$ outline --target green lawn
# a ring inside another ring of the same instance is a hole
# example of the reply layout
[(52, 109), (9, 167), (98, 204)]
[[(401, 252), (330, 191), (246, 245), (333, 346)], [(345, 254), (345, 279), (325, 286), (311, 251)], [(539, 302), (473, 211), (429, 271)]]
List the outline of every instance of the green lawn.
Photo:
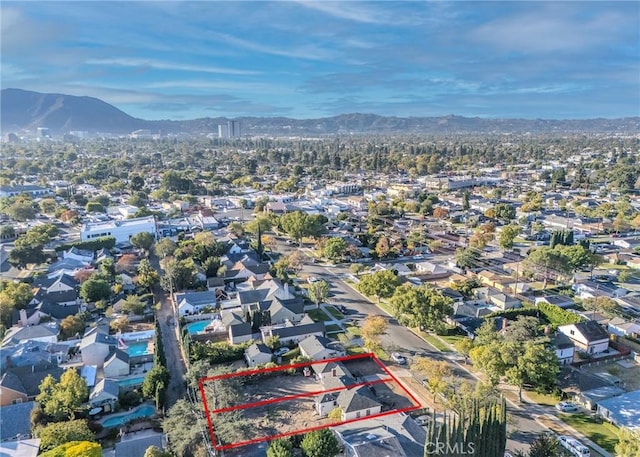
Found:
[(422, 338), (441, 352), (452, 352), (452, 350), (441, 341), (441, 340), (436, 337), (425, 332), (418, 332)]
[(615, 453), (615, 445), (618, 441), (617, 432), (617, 428), (608, 423), (597, 423), (591, 416), (584, 414), (560, 414), (559, 417), (566, 423), (586, 436), (592, 441), (611, 453)]
[(361, 337), (361, 332), (360, 328), (356, 325), (352, 324), (347, 324), (346, 327), (347, 332), (350, 337), (355, 338)]
[(459, 341), (468, 337), (461, 335), (442, 335), (444, 336), (440, 336), (440, 338), (455, 347), (455, 344)]
[(526, 391), (526, 394), (529, 399), (534, 402), (541, 405), (551, 406), (555, 406), (560, 400), (560, 399), (552, 395), (545, 394), (541, 394), (534, 391)]
[(381, 302), (375, 302), (377, 306), (383, 310), (388, 314), (393, 316), (392, 307), (383, 301), (379, 301)]
[(308, 311), (307, 313), (311, 319), (315, 321), (316, 322), (329, 320), (330, 318), (323, 310), (319, 308), (315, 308)]
[(362, 354), (368, 352), (366, 349), (366, 348), (358, 346), (354, 346), (346, 348), (347, 354), (350, 355)]
[(344, 318), (344, 317), (345, 316), (332, 306), (326, 306), (326, 310), (336, 319), (340, 320)]
[(325, 329), (327, 333), (335, 333), (342, 332), (342, 330), (340, 326), (333, 324), (326, 326)]

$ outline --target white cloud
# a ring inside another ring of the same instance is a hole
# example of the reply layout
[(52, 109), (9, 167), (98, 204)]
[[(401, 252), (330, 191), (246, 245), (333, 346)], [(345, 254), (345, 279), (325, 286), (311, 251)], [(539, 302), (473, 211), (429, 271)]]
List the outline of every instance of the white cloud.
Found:
[(135, 58), (113, 58), (111, 59), (88, 59), (85, 63), (91, 65), (113, 66), (132, 67), (144, 67), (163, 70), (184, 71), (219, 74), (236, 75), (255, 75), (260, 74), (260, 72), (249, 70), (244, 70), (229, 68), (209, 66), (204, 66), (188, 64), (168, 62), (151, 59)]
[(312, 60), (330, 60), (336, 57), (335, 52), (324, 49), (314, 45), (291, 47), (290, 44), (285, 44), (286, 48), (276, 47), (247, 40), (223, 33), (212, 33), (213, 36), (226, 43), (243, 49), (274, 55), (292, 58), (296, 58)]
[(307, 8), (322, 12), (328, 15), (341, 19), (349, 20), (357, 22), (372, 24), (384, 24), (392, 22), (392, 18), (380, 11), (369, 7), (363, 7), (362, 4), (330, 1), (309, 1), (303, 0), (296, 3)]

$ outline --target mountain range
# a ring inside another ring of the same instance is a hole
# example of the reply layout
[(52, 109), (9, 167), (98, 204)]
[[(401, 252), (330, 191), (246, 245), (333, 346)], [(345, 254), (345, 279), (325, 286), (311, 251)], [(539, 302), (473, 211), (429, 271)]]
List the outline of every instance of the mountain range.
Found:
[[(420, 133), (424, 134), (469, 133), (487, 134), (492, 133), (637, 133), (640, 129), (640, 117), (612, 119), (559, 120), (529, 119), (504, 119), (472, 118), (452, 115), (439, 117), (393, 117), (370, 114), (353, 113), (317, 119), (294, 119), (282, 117), (247, 117), (233, 118), (240, 121), (242, 135), (277, 135), (310, 136), (353, 133), (358, 134), (387, 134)], [(0, 93), (0, 129), (3, 133), (33, 131), (39, 127), (48, 127), (53, 134), (60, 134), (72, 131), (85, 131), (93, 133), (127, 134), (140, 129), (149, 129), (152, 133), (197, 135), (211, 133), (217, 134), (219, 124), (225, 124), (230, 119), (222, 117), (175, 121), (171, 120), (146, 120), (133, 117), (119, 109), (97, 98), (35, 92), (18, 89), (3, 89)]]

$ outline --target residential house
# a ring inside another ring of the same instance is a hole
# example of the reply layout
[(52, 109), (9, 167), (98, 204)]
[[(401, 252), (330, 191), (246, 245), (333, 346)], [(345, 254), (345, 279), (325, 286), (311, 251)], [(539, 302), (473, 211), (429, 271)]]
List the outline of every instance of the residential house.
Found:
[(124, 351), (116, 348), (113, 349), (104, 362), (103, 372), (105, 377), (110, 378), (115, 378), (128, 375), (130, 371), (130, 362), (129, 355)]
[(63, 252), (63, 259), (71, 259), (76, 260), (83, 263), (83, 264), (88, 265), (92, 264), (94, 260), (94, 252), (89, 250), (83, 250), (76, 247), (72, 247), (68, 250)]
[(346, 352), (343, 347), (336, 342), (334, 342), (325, 337), (312, 335), (299, 342), (298, 346), (299, 346), (301, 355), (305, 356), (314, 361), (330, 359), (345, 356)]
[[(4, 405), (0, 408), (0, 441), (15, 440), (31, 436), (31, 430), (30, 415), (32, 411), (36, 406), (36, 402), (23, 402), (23, 403)], [(0, 455), (6, 455), (0, 449)]]
[(249, 367), (255, 367), (259, 365), (263, 365), (272, 361), (273, 354), (269, 348), (265, 344), (259, 343), (254, 343), (245, 350), (245, 359)]
[(591, 298), (604, 296), (610, 298), (618, 298), (627, 294), (629, 291), (612, 283), (588, 280), (584, 280), (573, 285), (572, 288), (581, 299)]
[(89, 405), (93, 408), (102, 407), (104, 412), (108, 412), (115, 411), (118, 400), (119, 390), (119, 386), (117, 382), (109, 379), (103, 378), (97, 383), (91, 391), (89, 397)]
[(564, 334), (573, 342), (577, 349), (588, 354), (597, 354), (607, 351), (609, 347), (609, 336), (606, 330), (596, 322), (592, 321), (581, 322), (581, 323), (565, 325), (558, 327), (558, 331)]
[(271, 325), (284, 323), (288, 321), (295, 323), (299, 322), (305, 317), (304, 307), (304, 303), (301, 299), (293, 298), (295, 299), (283, 300), (276, 297), (275, 296), (271, 302), (262, 302), (267, 306), (260, 306), (269, 313)]
[(612, 397), (618, 396), (626, 392), (625, 390), (617, 386), (611, 385), (606, 385), (581, 392), (577, 395), (577, 401), (586, 408), (593, 411), (597, 409), (598, 405), (603, 401)]
[(624, 336), (633, 338), (638, 339), (640, 334), (640, 323), (632, 322), (626, 320), (619, 317), (615, 317), (608, 322), (607, 326), (609, 333), (619, 336)]
[(16, 375), (11, 372), (5, 372), (0, 378), (0, 407), (27, 402), (28, 398), (26, 390)]
[(178, 311), (181, 316), (189, 314), (196, 314), (203, 310), (206, 307), (215, 307), (217, 302), (215, 293), (211, 291), (205, 291), (201, 292), (193, 292), (175, 293), (175, 302), (177, 305)]
[(144, 431), (132, 433), (126, 433), (121, 439), (121, 441), (115, 444), (115, 457), (144, 457), (147, 449), (152, 446), (162, 449), (166, 448), (166, 441), (163, 434), (155, 432), (151, 430), (144, 430)]
[(43, 364), (52, 364), (56, 365), (64, 363), (68, 360), (69, 352), (69, 346), (62, 344), (48, 343), (32, 340), (28, 340), (17, 344), (0, 348), (0, 372), (4, 372), (7, 368), (39, 366)]
[(8, 330), (2, 342), (2, 346), (14, 345), (31, 340), (33, 340), (48, 343), (58, 343), (59, 327), (54, 321), (49, 323), (36, 325), (25, 327), (13, 327)]
[(380, 413), (382, 408), (381, 404), (376, 398), (370, 386), (362, 386), (339, 391), (337, 395), (336, 401), (342, 412), (341, 420), (346, 421), (375, 415)]
[(597, 412), (604, 418), (618, 427), (626, 427), (630, 429), (640, 429), (640, 390), (635, 390), (621, 395), (604, 400), (598, 404)]
[(259, 280), (271, 278), (270, 272), (271, 266), (269, 263), (262, 263), (258, 265), (246, 265), (238, 261), (230, 270), (225, 271), (225, 281), (241, 282), (250, 278), (254, 278)]
[(426, 280), (432, 280), (445, 278), (451, 275), (453, 272), (437, 264), (427, 261), (415, 263), (416, 276), (417, 275)]
[(87, 331), (83, 337), (80, 344), (80, 349), (82, 360), (84, 365), (95, 365), (102, 367), (108, 355), (118, 346), (117, 341), (115, 338), (97, 327), (95, 327)]
[(324, 322), (314, 322), (309, 316), (305, 316), (298, 324), (290, 321), (286, 321), (281, 324), (260, 327), (263, 342), (266, 342), (271, 337), (278, 336), (281, 344), (298, 343), (305, 338), (312, 335), (320, 336), (324, 336), (325, 332)]
[(573, 307), (575, 304), (574, 300), (570, 297), (566, 295), (546, 295), (535, 298), (534, 302), (536, 306), (541, 303), (545, 303), (557, 306), (564, 309)]
[(575, 346), (571, 339), (562, 333), (557, 332), (552, 340), (552, 344), (555, 348), (558, 361), (560, 365), (564, 365), (573, 363), (575, 350)]
[(240, 344), (247, 341), (251, 341), (253, 339), (253, 333), (251, 324), (245, 322), (242, 313), (229, 310), (223, 310), (221, 313), (221, 317), (222, 323), (227, 330), (229, 335), (229, 340), (231, 344)]
[(4, 457), (36, 457), (40, 452), (40, 447), (41, 439), (25, 439), (10, 441), (0, 442), (0, 454)]

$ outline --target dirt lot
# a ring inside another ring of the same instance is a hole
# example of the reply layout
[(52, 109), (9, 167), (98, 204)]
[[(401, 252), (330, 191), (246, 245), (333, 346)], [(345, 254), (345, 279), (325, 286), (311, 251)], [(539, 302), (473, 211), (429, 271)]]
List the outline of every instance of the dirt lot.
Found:
[[(243, 427), (240, 433), (236, 435), (234, 442), (246, 441), (330, 424), (330, 419), (319, 417), (315, 409), (316, 394), (311, 396), (293, 399), (241, 409), (232, 413), (241, 414), (243, 422), (250, 423), (251, 427)], [(237, 404), (246, 404), (321, 391), (323, 386), (313, 377), (305, 377), (301, 374), (289, 375), (282, 373), (281, 375), (258, 378), (246, 383), (242, 386), (242, 400)], [(382, 405), (382, 410), (387, 411), (414, 406), (400, 385), (393, 381), (371, 385), (371, 391)], [(390, 378), (381, 368), (371, 360), (356, 360), (345, 363), (351, 372), (360, 378)], [(210, 381), (210, 385), (205, 384), (209, 408), (215, 403), (214, 394), (219, 387), (215, 385), (217, 381)], [(211, 418), (214, 426), (221, 421), (225, 421), (229, 418), (223, 414), (212, 414)], [(222, 442), (231, 442), (223, 438)]]
[[(626, 358), (623, 365), (617, 362), (603, 362), (598, 365), (587, 366), (581, 367), (585, 371), (593, 374), (602, 373), (608, 373), (617, 377), (620, 378), (623, 383), (623, 388), (628, 391), (632, 391), (640, 389), (640, 366), (630, 358)], [(634, 364), (628, 367), (624, 365), (631, 365), (632, 362)]]

